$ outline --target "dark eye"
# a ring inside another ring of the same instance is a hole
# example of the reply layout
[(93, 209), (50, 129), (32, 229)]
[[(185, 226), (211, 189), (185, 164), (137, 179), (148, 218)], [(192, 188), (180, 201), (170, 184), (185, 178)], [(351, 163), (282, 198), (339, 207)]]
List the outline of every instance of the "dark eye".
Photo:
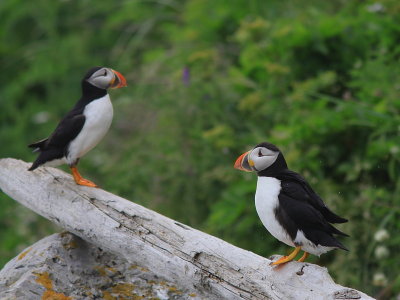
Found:
[(263, 155), (261, 151), (261, 149), (260, 150), (259, 148), (258, 157), (262, 157)]
[(107, 76), (107, 71), (105, 69), (104, 72), (103, 76)]

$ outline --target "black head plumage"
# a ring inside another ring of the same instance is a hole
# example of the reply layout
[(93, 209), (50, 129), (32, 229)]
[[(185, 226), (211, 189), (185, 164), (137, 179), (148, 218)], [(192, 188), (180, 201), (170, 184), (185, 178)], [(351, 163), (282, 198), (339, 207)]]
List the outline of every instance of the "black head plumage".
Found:
[(87, 72), (83, 78), (83, 80), (85, 80), (91, 77), (93, 74), (94, 73), (100, 69), (104, 67), (99, 66), (95, 66), (95, 67), (90, 68)]
[(82, 90), (82, 98), (80, 99), (83, 99), (85, 103), (92, 101), (93, 99), (97, 99), (107, 94), (107, 92), (105, 89), (101, 89), (89, 83), (87, 80), (89, 78), (97, 71), (104, 67), (96, 66), (89, 69), (83, 78), (81, 82)]

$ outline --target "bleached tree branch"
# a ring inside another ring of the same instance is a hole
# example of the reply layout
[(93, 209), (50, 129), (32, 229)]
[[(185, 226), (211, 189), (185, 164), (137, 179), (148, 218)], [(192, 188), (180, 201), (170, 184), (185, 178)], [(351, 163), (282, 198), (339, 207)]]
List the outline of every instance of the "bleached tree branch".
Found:
[(331, 278), (325, 268), (307, 263), (291, 262), (279, 267), (270, 267), (270, 260), (232, 245), (222, 240), (187, 226), (101, 189), (78, 186), (73, 181), (71, 176), (60, 170), (52, 168), (40, 168), (31, 173), (27, 171), (29, 164), (22, 161), (8, 158), (0, 160), (0, 188), (12, 198), (58, 225), (86, 240), (125, 259), (133, 264), (145, 267), (156, 274), (207, 299), (373, 299), (361, 292), (338, 285)]

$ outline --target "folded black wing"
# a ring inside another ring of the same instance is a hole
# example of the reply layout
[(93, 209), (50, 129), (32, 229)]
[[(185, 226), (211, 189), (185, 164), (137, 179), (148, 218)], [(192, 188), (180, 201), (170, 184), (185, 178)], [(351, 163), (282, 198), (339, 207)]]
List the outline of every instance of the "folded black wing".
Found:
[(303, 199), (297, 199), (286, 193), (284, 188), (280, 190), (279, 199), (279, 205), (276, 210), (277, 219), (286, 230), (294, 241), (298, 230), (301, 230), (307, 239), (308, 239), (316, 245), (319, 245), (332, 247), (336, 247), (347, 250), (332, 234), (347, 236), (346, 234), (340, 231), (331, 225), (322, 214), (322, 213), (309, 203)]
[(46, 148), (54, 148), (54, 147), (63, 149), (79, 134), (83, 127), (86, 119), (83, 114), (75, 114), (71, 115), (67, 114), (61, 121), (50, 137), (48, 139), (47, 143)]
[(68, 113), (60, 122), (54, 131), (49, 138), (40, 141), (29, 145), (29, 147), (35, 148), (34, 152), (40, 151), (39, 155), (29, 169), (30, 170), (34, 170), (39, 166), (47, 162), (55, 159), (59, 159), (66, 155), (67, 155), (67, 147), (72, 140), (77, 136), (82, 129), (84, 125), (86, 117), (83, 114), (83, 109), (78, 110), (73, 110)]
[(287, 170), (278, 176), (282, 183), (281, 183), (284, 193), (294, 199), (307, 203), (321, 213), (325, 220), (331, 223), (344, 223), (348, 221), (347, 219), (341, 217), (334, 213), (328, 208), (320, 197), (311, 187), (301, 175), (293, 171)]

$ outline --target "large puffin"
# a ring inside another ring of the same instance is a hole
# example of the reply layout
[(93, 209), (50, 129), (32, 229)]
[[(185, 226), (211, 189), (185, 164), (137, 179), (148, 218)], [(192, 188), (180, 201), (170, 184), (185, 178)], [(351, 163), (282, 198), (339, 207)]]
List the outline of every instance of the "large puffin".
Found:
[(34, 152), (39, 151), (40, 154), (29, 169), (31, 171), (42, 165), (51, 166), (57, 166), (66, 163), (69, 165), (74, 179), (77, 184), (92, 187), (97, 187), (94, 183), (89, 180), (82, 178), (78, 171), (77, 166), (80, 158), (97, 145), (107, 132), (111, 124), (113, 116), (113, 108), (107, 90), (109, 88), (119, 88), (127, 86), (126, 81), (123, 75), (116, 71), (105, 67), (93, 67), (87, 73), (81, 81), (82, 91), (82, 96), (72, 109), (64, 117), (60, 122), (52, 134), (47, 138), (31, 144), (27, 146), (35, 149)]
[(300, 250), (305, 251), (299, 261), (304, 261), (310, 253), (318, 256), (336, 248), (347, 250), (333, 235), (349, 236), (334, 227), (329, 223), (343, 223), (348, 221), (337, 215), (330, 210), (301, 175), (288, 169), (284, 156), (276, 146), (268, 142), (264, 142), (259, 144), (254, 148), (238, 157), (234, 166), (237, 169), (250, 172), (257, 172), (258, 178), (255, 200), (256, 210), (263, 224), (270, 233), (280, 241), (295, 248), (292, 253), (277, 260), (271, 265), (279, 265), (291, 261), (296, 257)]

